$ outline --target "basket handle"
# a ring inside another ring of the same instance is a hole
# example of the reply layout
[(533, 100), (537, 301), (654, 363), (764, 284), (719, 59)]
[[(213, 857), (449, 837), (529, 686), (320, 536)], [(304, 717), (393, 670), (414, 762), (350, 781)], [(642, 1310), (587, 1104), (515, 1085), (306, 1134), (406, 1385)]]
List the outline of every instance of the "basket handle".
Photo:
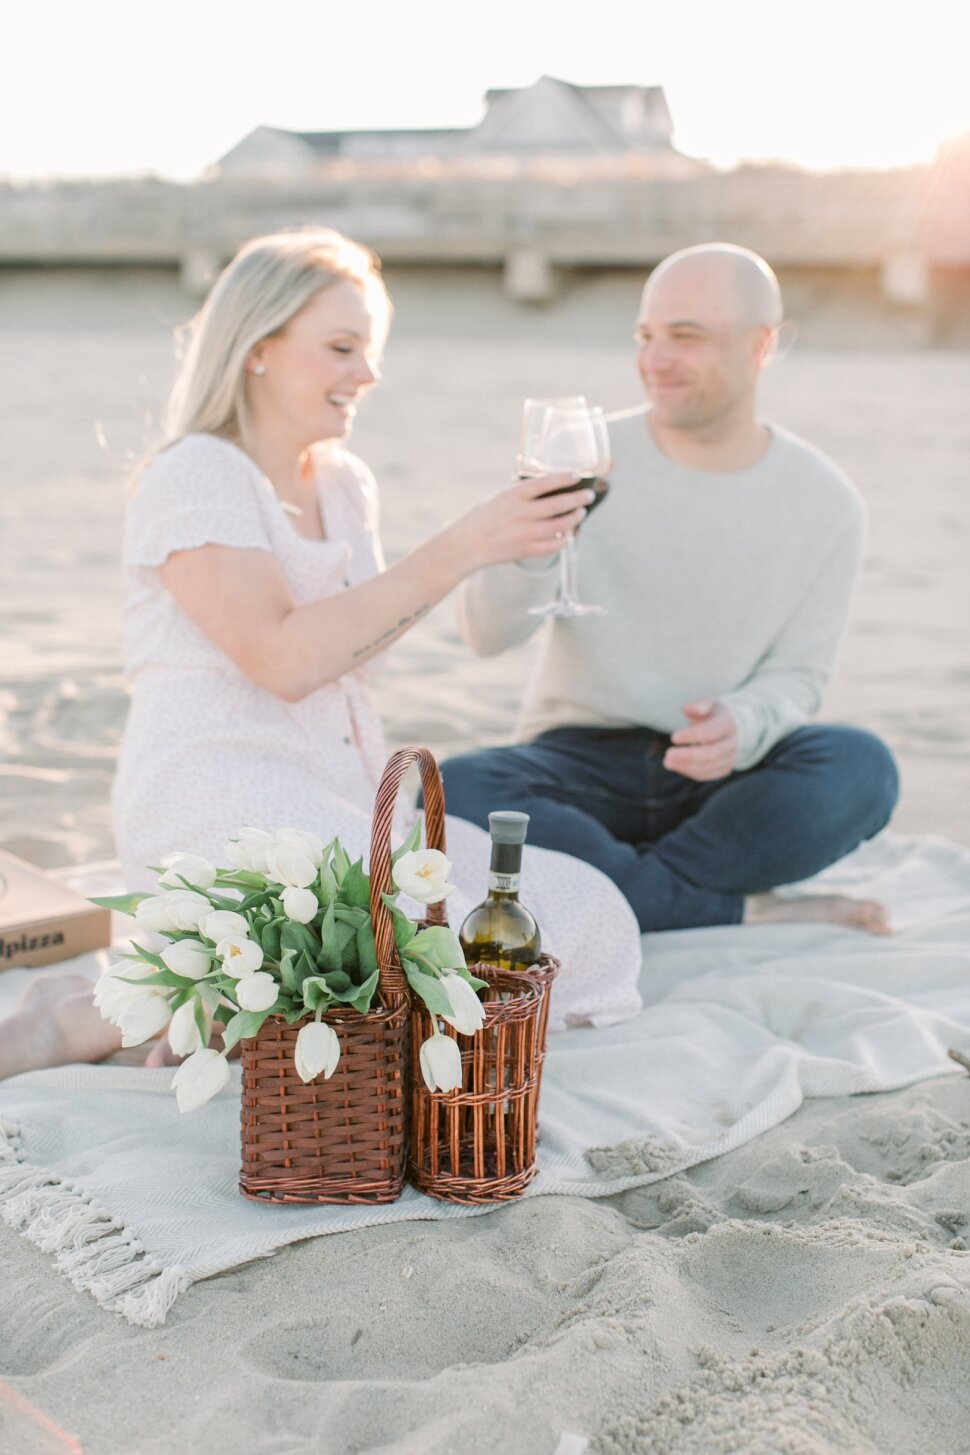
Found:
[[(383, 994), (401, 994), (407, 992), (407, 982), (399, 961), (390, 913), (382, 900), (382, 893), (392, 893), (391, 864), (391, 832), (397, 796), (405, 773), (413, 763), (419, 764), (424, 797), (426, 847), (445, 851), (445, 807), (443, 785), (435, 758), (427, 747), (413, 746), (399, 749), (392, 754), (384, 770), (376, 797), (372, 827), (370, 862), (370, 904), (380, 976), (380, 987)], [(447, 924), (445, 907), (442, 901), (427, 907), (426, 917), (432, 924)]]

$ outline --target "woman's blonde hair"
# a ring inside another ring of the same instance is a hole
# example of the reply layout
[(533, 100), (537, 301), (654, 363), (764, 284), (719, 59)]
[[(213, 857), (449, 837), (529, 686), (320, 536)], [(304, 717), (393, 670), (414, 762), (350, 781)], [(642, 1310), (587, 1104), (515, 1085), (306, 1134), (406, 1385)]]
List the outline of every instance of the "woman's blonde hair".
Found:
[(246, 397), (247, 359), (258, 342), (279, 332), (321, 290), (344, 278), (361, 287), (384, 332), (390, 315), (390, 301), (381, 276), (379, 259), (369, 250), (331, 229), (314, 227), (257, 237), (244, 245), (217, 280), (200, 312), (186, 325), (181, 366), (169, 400), (164, 447), (194, 432), (210, 433), (246, 446), (250, 424)]

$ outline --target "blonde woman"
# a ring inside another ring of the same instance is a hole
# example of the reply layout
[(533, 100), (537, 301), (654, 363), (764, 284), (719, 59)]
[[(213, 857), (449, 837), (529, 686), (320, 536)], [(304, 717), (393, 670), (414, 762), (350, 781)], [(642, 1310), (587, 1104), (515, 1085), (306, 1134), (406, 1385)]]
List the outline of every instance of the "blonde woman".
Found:
[[(377, 490), (369, 470), (344, 447), (358, 402), (377, 380), (391, 307), (374, 255), (333, 231), (312, 229), (261, 237), (247, 244), (222, 274), (196, 320), (170, 405), (167, 440), (144, 470), (129, 507), (124, 550), (127, 576), (126, 653), (132, 700), (112, 799), (117, 843), (127, 887), (148, 888), (155, 882), (146, 867), (181, 849), (222, 862), (225, 843), (242, 825), (305, 827), (366, 855), (375, 789), (386, 757), (382, 729), (367, 687), (367, 666), (473, 571), (489, 565), (551, 555), (585, 514), (584, 504), (562, 515), (562, 501), (542, 494), (567, 477), (520, 481), (483, 502), (386, 570), (377, 531)], [(536, 849), (526, 866), (529, 897), (551, 948), (567, 962), (557, 995), (559, 1019), (614, 1021), (636, 1012), (640, 949), (636, 923), (626, 902), (604, 874), (564, 855)], [(113, 1049), (113, 1031), (82, 1014), (83, 993), (70, 1012), (46, 1020), (65, 1024), (32, 1062), (98, 1058)], [(465, 821), (448, 819), (453, 878), (474, 900), (481, 895), (487, 867), (487, 836)], [(26, 1031), (9, 1022), (0, 1027), (0, 1075), (24, 1068)]]

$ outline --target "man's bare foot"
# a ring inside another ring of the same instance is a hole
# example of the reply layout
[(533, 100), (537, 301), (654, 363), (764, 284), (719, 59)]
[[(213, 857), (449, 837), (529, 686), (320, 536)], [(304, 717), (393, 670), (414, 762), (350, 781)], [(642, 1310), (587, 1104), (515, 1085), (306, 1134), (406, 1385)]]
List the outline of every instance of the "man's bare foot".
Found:
[(816, 922), (836, 924), (881, 936), (888, 936), (893, 933), (886, 907), (877, 901), (857, 899), (841, 895), (819, 895), (784, 898), (769, 893), (746, 896), (743, 920), (744, 924), (762, 924), (788, 922)]
[(25, 989), (14, 1012), (0, 1022), (0, 1079), (37, 1069), (81, 1062), (90, 1063), (102, 1060), (120, 1047), (121, 1033), (102, 1018), (93, 1001), (93, 983), (82, 976), (56, 973), (35, 978)]

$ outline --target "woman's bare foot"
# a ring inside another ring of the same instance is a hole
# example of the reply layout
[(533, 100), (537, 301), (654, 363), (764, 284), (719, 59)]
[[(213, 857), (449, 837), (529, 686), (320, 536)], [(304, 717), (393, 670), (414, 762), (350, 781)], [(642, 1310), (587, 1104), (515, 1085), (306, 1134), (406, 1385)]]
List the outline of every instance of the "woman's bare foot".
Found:
[(888, 911), (884, 905), (874, 900), (863, 900), (841, 895), (809, 895), (793, 898), (783, 898), (770, 893), (746, 896), (743, 920), (744, 924), (762, 924), (788, 922), (812, 922), (831, 923), (885, 937), (892, 934)]
[(143, 1063), (147, 1068), (154, 1068), (170, 1066), (177, 1066), (184, 1058), (174, 1053), (171, 1049), (166, 1034), (149, 1042), (149, 1049)]
[(0, 1021), (0, 1080), (36, 1069), (80, 1062), (89, 1063), (102, 1060), (120, 1047), (122, 1033), (102, 1018), (93, 1001), (93, 983), (82, 976), (56, 973), (35, 978), (25, 989), (13, 1013)]

